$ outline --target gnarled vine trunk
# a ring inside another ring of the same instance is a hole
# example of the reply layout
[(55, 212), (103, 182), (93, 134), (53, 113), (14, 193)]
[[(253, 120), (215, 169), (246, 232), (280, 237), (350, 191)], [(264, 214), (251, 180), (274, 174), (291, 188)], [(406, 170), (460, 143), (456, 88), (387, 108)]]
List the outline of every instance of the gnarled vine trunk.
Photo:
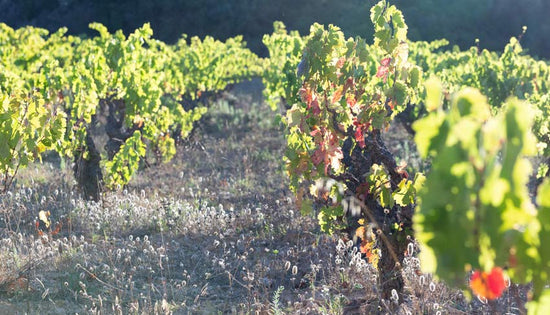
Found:
[(109, 138), (105, 146), (107, 153), (108, 159), (112, 160), (115, 155), (126, 140), (132, 136), (134, 130), (127, 130), (124, 128), (125, 110), (125, 103), (121, 100), (104, 100), (105, 103), (108, 109), (107, 118), (105, 129), (106, 133)]
[[(93, 140), (89, 133), (87, 134), (85, 140), (85, 146), (75, 154), (73, 172), (79, 188), (81, 192), (86, 199), (91, 199), (97, 201), (101, 198), (100, 197), (103, 176), (100, 165), (101, 157), (100, 153), (97, 149)], [(84, 158), (85, 152), (87, 152), (87, 158)]]
[[(396, 204), (392, 209), (384, 209), (373, 194), (368, 194), (364, 200), (365, 206), (362, 210), (362, 216), (375, 225), (374, 235), (377, 235), (377, 245), (381, 252), (381, 256), (378, 263), (379, 281), (382, 293), (382, 298), (389, 299), (392, 295), (392, 290), (396, 290), (401, 300), (404, 285), (404, 281), (401, 270), (401, 266), (407, 246), (408, 238), (412, 237), (412, 216), (414, 211), (412, 206), (402, 207)], [(396, 190), (398, 184), (406, 175), (397, 171), (398, 167), (394, 157), (387, 148), (381, 137), (380, 132), (375, 130), (365, 137), (365, 148), (361, 149), (357, 146), (351, 150), (351, 145), (343, 145), (344, 157), (343, 161), (348, 171), (342, 176), (349, 190), (353, 192), (361, 185), (366, 183), (365, 175), (369, 172), (373, 164), (383, 165), (389, 173), (392, 190)], [(351, 137), (347, 143), (351, 144)], [(395, 226), (400, 227), (397, 231)]]

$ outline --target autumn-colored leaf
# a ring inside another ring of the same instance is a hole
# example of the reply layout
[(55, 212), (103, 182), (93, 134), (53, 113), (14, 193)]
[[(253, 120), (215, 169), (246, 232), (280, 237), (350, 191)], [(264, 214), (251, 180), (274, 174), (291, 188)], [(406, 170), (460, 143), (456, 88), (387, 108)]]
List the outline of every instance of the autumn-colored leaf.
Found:
[(311, 110), (314, 115), (319, 115), (321, 112), (320, 108), (319, 103), (316, 97), (315, 97), (313, 101), (307, 106), (308, 110)]
[(480, 271), (478, 270), (473, 273), (470, 279), (470, 287), (475, 294), (481, 297), (485, 298), (489, 300), (493, 300), (499, 298), (502, 294), (506, 288), (506, 280), (503, 271), (500, 267), (494, 267), (489, 273)]
[(360, 148), (364, 148), (366, 146), (365, 143), (364, 135), (363, 131), (362, 126), (357, 126), (357, 128), (354, 135), (356, 140), (360, 147)]
[(395, 100), (391, 99), (388, 101), (388, 105), (392, 111), (393, 109), (394, 111), (396, 104), (397, 106), (397, 102)]
[(366, 234), (365, 227), (363, 226), (361, 226), (357, 228), (355, 232), (355, 236), (361, 239), (364, 239), (365, 237), (365, 232)]
[(380, 66), (379, 67), (377, 71), (376, 77), (385, 79), (384, 80), (384, 82), (386, 82), (388, 73), (389, 73), (389, 69), (388, 67)]
[[(46, 149), (46, 147), (42, 142), (38, 142), (40, 143), (37, 143), (37, 153), (39, 154), (43, 153)], [(39, 156), (40, 158), (40, 155)]]
[(312, 94), (311, 90), (305, 87), (303, 87), (299, 90), (299, 94), (303, 102), (304, 102), (307, 104), (309, 104), (312, 100)]
[(141, 128), (142, 127), (144, 123), (144, 119), (139, 115), (136, 115), (134, 118), (133, 122), (134, 124), (137, 128)]
[(50, 219), (49, 221), (50, 211), (45, 211), (41, 210), (40, 212), (39, 210), (39, 220), (43, 222), (44, 226), (47, 228), (49, 228), (51, 224), (51, 223)]
[(338, 68), (338, 69), (342, 68), (345, 63), (346, 59), (345, 57), (341, 57), (341, 59), (340, 57), (336, 63), (336, 68)]
[(61, 221), (57, 223), (54, 230), (49, 233), (53, 236), (56, 235), (60, 232), (63, 225), (63, 224)]
[[(368, 183), (362, 183), (357, 187), (356, 191), (356, 195), (358, 199), (363, 201), (366, 200), (368, 194), (370, 190), (369, 185)], [(364, 224), (360, 222), (359, 222), (359, 224)]]
[(366, 239), (363, 239), (361, 243), (360, 248), (361, 253), (365, 254), (366, 257), (369, 263), (375, 268), (377, 268), (379, 259), (378, 249), (375, 249), (375, 242), (374, 240), (370, 241)]
[(40, 230), (39, 226), (40, 228), (40, 223), (41, 222), (37, 221), (35, 223), (35, 228), (38, 236), (40, 236), (44, 235), (43, 231), (41, 230)]
[(346, 102), (350, 108), (353, 108), (357, 102), (354, 95), (350, 95), (346, 98)]
[(360, 248), (360, 252), (366, 255), (370, 252), (371, 248), (372, 242), (366, 241), (368, 240), (363, 239), (361, 242)]
[(365, 255), (368, 262), (376, 268), (378, 263), (379, 257), (379, 249), (374, 248), (376, 242), (374, 238), (369, 234), (367, 229), (369, 228), (363, 217), (357, 221), (361, 225), (355, 230), (355, 234), (354, 239), (357, 238), (361, 239), (361, 243), (359, 247), (361, 253)]
[(338, 138), (329, 130), (326, 128), (322, 127), (319, 129), (314, 129), (310, 134), (314, 139), (317, 148), (311, 157), (311, 160), (315, 166), (319, 165), (322, 162), (324, 162), (325, 170), (325, 175), (328, 174), (329, 167), (335, 170), (339, 169), (341, 165), (341, 159), (343, 158), (343, 154), (340, 146), (338, 142)]
[(339, 87), (334, 93), (332, 99), (332, 103), (336, 103), (340, 101), (342, 98), (343, 91), (343, 87)]
[(365, 139), (364, 135), (367, 131), (370, 126), (370, 123), (360, 123), (356, 121), (352, 124), (356, 126), (356, 129), (354, 135), (356, 141), (360, 147), (361, 148), (365, 148)]
[(407, 165), (406, 161), (402, 160), (399, 165), (396, 169), (396, 172), (402, 176), (403, 178), (408, 179), (409, 177), (409, 175), (407, 171), (406, 170)]
[(383, 78), (383, 81), (386, 82), (389, 71), (390, 71), (389, 66), (391, 60), (392, 59), (388, 57), (381, 60), (380, 65), (377, 72), (376, 77), (381, 78)]
[(303, 87), (299, 90), (299, 94), (303, 102), (307, 104), (307, 109), (311, 111), (315, 115), (319, 115), (321, 112), (317, 95), (311, 91), (311, 89), (304, 87)]

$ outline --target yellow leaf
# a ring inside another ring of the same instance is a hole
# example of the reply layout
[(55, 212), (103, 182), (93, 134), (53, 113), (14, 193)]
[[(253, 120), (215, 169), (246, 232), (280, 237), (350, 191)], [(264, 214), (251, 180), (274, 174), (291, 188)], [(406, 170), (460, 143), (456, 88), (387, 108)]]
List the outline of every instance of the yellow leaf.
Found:
[(49, 228), (51, 224), (51, 223), (50, 219), (49, 221), (50, 211), (45, 211), (41, 210), (39, 213), (39, 220), (43, 222), (47, 229), (48, 228)]
[(37, 145), (37, 151), (39, 154), (45, 151), (46, 150), (46, 146), (42, 143), (40, 141)]

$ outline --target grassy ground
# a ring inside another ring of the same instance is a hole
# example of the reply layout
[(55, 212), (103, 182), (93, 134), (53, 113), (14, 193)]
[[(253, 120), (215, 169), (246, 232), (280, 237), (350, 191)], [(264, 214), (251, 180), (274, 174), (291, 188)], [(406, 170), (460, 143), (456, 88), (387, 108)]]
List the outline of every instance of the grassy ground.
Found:
[[(460, 291), (450, 289), (419, 272), (418, 259), (409, 255), (404, 264), (408, 291), (402, 304), (379, 299), (376, 271), (362, 259), (353, 245), (319, 231), (314, 217), (303, 217), (296, 210), (292, 194), (287, 189), (282, 160), (284, 141), (280, 128), (273, 123), (275, 116), (262, 102), (260, 82), (253, 81), (236, 86), (215, 103), (190, 138), (180, 145), (177, 156), (168, 164), (154, 165), (141, 171), (124, 191), (109, 193), (98, 203), (81, 200), (74, 191), (69, 167), (63, 168), (55, 161), (33, 166), (22, 172), (16, 187), (0, 199), (0, 314), (154, 314), (343, 314), (390, 313), (419, 314), (521, 313), (526, 292), (514, 285), (496, 303), (466, 302)], [(389, 141), (395, 153), (409, 160), (415, 153), (405, 132), (397, 131)], [(51, 233), (39, 233), (35, 224), (40, 211), (50, 211)]]

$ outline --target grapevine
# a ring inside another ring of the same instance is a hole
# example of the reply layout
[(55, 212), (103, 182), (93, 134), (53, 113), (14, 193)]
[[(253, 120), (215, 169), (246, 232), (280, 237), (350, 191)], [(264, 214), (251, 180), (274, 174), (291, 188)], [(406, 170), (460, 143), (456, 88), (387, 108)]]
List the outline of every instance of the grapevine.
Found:
[[(1, 67), (5, 70), (0, 80), (4, 103), (19, 104), (22, 109), (29, 103), (29, 110), (10, 114), (7, 123), (13, 125), (17, 114), (26, 123), (25, 114), (33, 115), (32, 125), (19, 133), (6, 127), (6, 133), (11, 133), (10, 150), (4, 145), (4, 159), (1, 165), (5, 188), (9, 186), (19, 166), (23, 167), (47, 149), (54, 149), (62, 156), (74, 160), (74, 174), (81, 191), (88, 198), (99, 199), (102, 187), (113, 189), (127, 184), (149, 151), (154, 151), (164, 163), (174, 156), (176, 139), (185, 138), (193, 128), (193, 124), (206, 112), (206, 100), (201, 95), (219, 92), (231, 84), (247, 79), (260, 72), (260, 59), (247, 49), (240, 36), (221, 42), (208, 37), (203, 40), (193, 37), (189, 43), (184, 35), (176, 45), (171, 46), (154, 39), (152, 29), (146, 24), (127, 37), (120, 30), (112, 34), (101, 24), (93, 23), (89, 26), (98, 32), (98, 36), (86, 39), (65, 35), (67, 29), (63, 28), (52, 34), (45, 30), (31, 27), (14, 30), (3, 24), (0, 25), (0, 40), (3, 48), (0, 52)], [(102, 126), (108, 138), (105, 154), (94, 143), (94, 134), (99, 133), (97, 116), (107, 115), (107, 122)], [(28, 128), (34, 128), (36, 114), (49, 134), (39, 131), (33, 134)], [(196, 104), (187, 109), (184, 104), (187, 99)], [(50, 125), (47, 115), (58, 117)], [(15, 143), (29, 143), (24, 147)]]
[(320, 209), (318, 217), (322, 229), (330, 233), (343, 229), (350, 223), (348, 217), (360, 215), (364, 218), (365, 230), (374, 228), (381, 256), (378, 266), (384, 298), (388, 298), (393, 290), (402, 291), (404, 283), (397, 263), (402, 260), (407, 237), (412, 233), (411, 229), (415, 184), (421, 180), (421, 176), (409, 179), (407, 174), (387, 149), (381, 135), (396, 115), (411, 101), (415, 101), (418, 96), (415, 91), (421, 80), (421, 71), (407, 61), (406, 26), (400, 11), (381, 0), (371, 11), (371, 18), (375, 26), (375, 43), (369, 47), (363, 39), (345, 39), (340, 29), (331, 25), (327, 29), (317, 24), (313, 25), (307, 38), (297, 73), (298, 99), (287, 96), (287, 100), (296, 100), (286, 114), (285, 121), (287, 125), (287, 149), (285, 158), (290, 179), (290, 188), (296, 193), (302, 212), (311, 212), (314, 200)]
[[(493, 117), (487, 98), (476, 89), (466, 88), (458, 92), (447, 102), (443, 96), (441, 83), (432, 79), (426, 83), (428, 97), (425, 102), (430, 114), (413, 124), (416, 133), (415, 140), (422, 156), (431, 158), (432, 166), (424, 185), (418, 194), (419, 200), (414, 218), (415, 236), (422, 245), (420, 255), (423, 271), (431, 273), (455, 286), (464, 287), (464, 275), (474, 270), (470, 285), (475, 292), (485, 298), (492, 299), (498, 298), (504, 289), (502, 267), (507, 267), (506, 273), (512, 281), (522, 283), (532, 281), (534, 285), (533, 298), (528, 307), (530, 314), (544, 314), (550, 305), (547, 301), (548, 289), (544, 288), (548, 280), (547, 242), (550, 232), (547, 228), (548, 195), (550, 182), (546, 180), (539, 188), (538, 197), (539, 210), (532, 204), (527, 187), (529, 177), (532, 172), (531, 163), (525, 158), (536, 154), (536, 139), (531, 131), (535, 112), (530, 105), (513, 98), (506, 101), (502, 106), (502, 111)], [(488, 285), (494, 286), (489, 291)]]

